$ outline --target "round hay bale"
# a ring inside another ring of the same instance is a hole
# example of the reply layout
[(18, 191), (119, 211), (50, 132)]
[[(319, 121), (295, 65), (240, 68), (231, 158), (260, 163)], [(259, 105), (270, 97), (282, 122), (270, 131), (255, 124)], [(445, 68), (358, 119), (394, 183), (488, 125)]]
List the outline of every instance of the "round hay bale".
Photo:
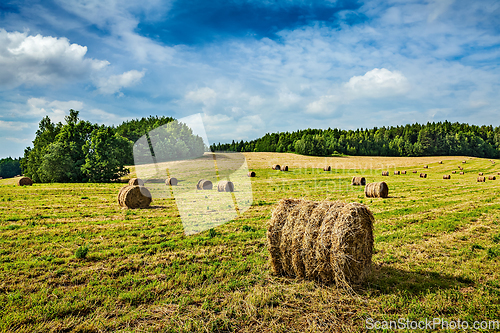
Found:
[(33, 185), (33, 181), (28, 177), (22, 177), (17, 180), (17, 185), (20, 186), (31, 186)]
[(426, 165), (422, 168), (428, 168), (428, 165)]
[(197, 187), (195, 187), (199, 190), (212, 190), (213, 186), (212, 182), (208, 180), (202, 179), (200, 179), (197, 184)]
[(454, 170), (453, 169), (452, 174), (456, 174), (456, 171)]
[(416, 173), (417, 173), (417, 170), (414, 170), (411, 172)]
[(176, 186), (178, 184), (178, 180), (174, 177), (170, 177), (165, 180), (165, 183), (168, 187), (169, 185)]
[(366, 181), (364, 177), (358, 176), (360, 177), (354, 176), (352, 179), (352, 185), (362, 185), (362, 186), (366, 185)]
[(463, 167), (459, 167), (460, 170), (463, 170)]
[(323, 171), (331, 171), (331, 166), (327, 166), (323, 168)]
[(234, 192), (234, 184), (230, 181), (220, 181), (217, 186), (218, 193), (219, 192)]
[(490, 180), (496, 180), (496, 177), (491, 175), (487, 178)]
[(461, 170), (460, 175), (464, 175), (464, 172), (462, 171)]
[(443, 179), (451, 179), (451, 175), (443, 175)]
[(497, 172), (497, 175), (500, 175), (500, 172)]
[(144, 184), (143, 180), (142, 180), (138, 178), (131, 178), (128, 183), (128, 185), (133, 185), (131, 186), (135, 185), (144, 186)]
[(479, 172), (478, 176), (479, 174), (479, 176), (483, 176), (483, 172)]
[(377, 182), (375, 183), (370, 183), (365, 186), (365, 196), (368, 197), (376, 197), (387, 198), (388, 196), (389, 190), (388, 185), (384, 182)]
[(400, 174), (407, 174), (407, 171), (405, 170), (400, 172), (402, 173)]
[(440, 161), (437, 163), (441, 164), (444, 162)]
[(247, 176), (250, 177), (255, 177), (256, 175), (256, 173), (252, 171), (248, 172)]
[(118, 202), (120, 206), (134, 209), (139, 208), (147, 208), (150, 204), (152, 200), (151, 194), (147, 188), (143, 186), (135, 185), (129, 185), (122, 188), (119, 192), (118, 198)]
[(362, 282), (370, 271), (373, 248), (373, 227), (374, 219), (372, 214), (366, 206), (358, 203), (347, 204), (339, 201), (331, 201), (315, 202), (304, 200), (282, 199), (273, 211), (272, 218), (268, 223), (267, 238), (271, 261), (271, 267), (274, 273), (281, 275), (317, 280), (327, 283), (334, 282), (340, 286), (347, 286)]
[(424, 173), (420, 173), (420, 177), (422, 178), (426, 178), (427, 176), (428, 175)]
[(382, 176), (389, 176), (389, 172), (387, 171), (383, 171), (382, 174)]
[(486, 178), (484, 176), (480, 176), (477, 178), (477, 182), (485, 182)]
[(281, 166), (280, 171), (288, 171), (288, 166)]
[(394, 171), (394, 175), (400, 175), (400, 171)]
[(272, 167), (273, 170), (280, 170), (280, 165), (278, 164), (274, 165)]
[(464, 164), (467, 162), (465, 160), (461, 162)]

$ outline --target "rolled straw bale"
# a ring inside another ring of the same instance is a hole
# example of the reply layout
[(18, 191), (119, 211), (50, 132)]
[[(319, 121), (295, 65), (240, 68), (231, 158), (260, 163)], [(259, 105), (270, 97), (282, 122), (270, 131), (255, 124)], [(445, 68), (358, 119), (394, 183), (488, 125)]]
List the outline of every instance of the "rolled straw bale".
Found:
[(347, 204), (339, 201), (330, 201), (316, 202), (292, 199), (282, 199), (273, 211), (271, 219), (268, 223), (267, 237), (272, 269), (276, 274), (322, 281), (328, 283), (334, 282), (340, 285), (347, 285), (362, 282), (371, 269), (371, 260), (373, 249), (373, 215), (366, 206), (358, 203)]
[(382, 174), (382, 176), (389, 176), (389, 172), (387, 171), (383, 171)]
[(400, 172), (402, 173), (400, 174), (407, 174), (407, 171), (405, 170)]
[(497, 172), (497, 175), (500, 175), (500, 172)]
[(460, 175), (464, 175), (464, 172), (462, 171), (461, 170)]
[(234, 185), (231, 181), (227, 181), (223, 180), (225, 181), (220, 181), (217, 186), (218, 193), (219, 192), (234, 192)]
[(22, 177), (17, 180), (17, 185), (20, 186), (31, 186), (33, 185), (33, 181), (28, 177)]
[(248, 172), (247, 176), (250, 177), (255, 177), (256, 175), (256, 173), (252, 171)]
[(428, 168), (428, 165), (426, 165), (422, 168)]
[(453, 169), (452, 174), (456, 174), (456, 171), (454, 170)]
[(465, 160), (461, 162), (464, 164), (467, 162)]
[(118, 196), (118, 202), (120, 206), (134, 209), (137, 208), (147, 208), (150, 204), (152, 200), (151, 194), (147, 188), (143, 186), (135, 185), (129, 185), (120, 189)]
[(128, 185), (135, 185), (144, 186), (144, 184), (143, 180), (142, 180), (138, 178), (131, 178), (128, 183)]
[(288, 171), (288, 166), (281, 166), (280, 171)]
[(389, 188), (385, 182), (378, 182), (374, 183), (370, 183), (365, 186), (365, 193), (366, 197), (380, 197), (384, 198), (388, 197)]
[(422, 178), (426, 178), (427, 176), (428, 175), (424, 173), (420, 173), (420, 177)]
[(413, 170), (413, 173), (417, 173), (417, 170)]
[(459, 167), (460, 170), (463, 170), (463, 167)]
[(443, 175), (443, 179), (451, 179), (451, 175)]
[(331, 166), (325, 166), (323, 169), (323, 171), (331, 171)]
[(280, 165), (278, 164), (274, 165), (272, 167), (273, 170), (280, 170)]
[(197, 184), (197, 189), (200, 190), (212, 190), (213, 186), (212, 182), (208, 180), (202, 179), (200, 179)]
[(178, 180), (174, 177), (170, 177), (165, 180), (165, 184), (168, 185), (176, 186), (178, 184)]
[(441, 164), (444, 162), (440, 161), (437, 163)]
[(352, 179), (352, 185), (364, 185), (362, 186), (366, 185), (366, 181), (364, 177), (360, 177), (354, 176)]
[(477, 178), (477, 182), (485, 182), (486, 178), (484, 176), (480, 176)]
[(400, 171), (394, 171), (394, 175), (400, 175)]
[(490, 180), (496, 180), (496, 177), (491, 175), (487, 178)]
[(478, 176), (479, 174), (479, 176), (483, 176), (483, 172), (479, 172)]

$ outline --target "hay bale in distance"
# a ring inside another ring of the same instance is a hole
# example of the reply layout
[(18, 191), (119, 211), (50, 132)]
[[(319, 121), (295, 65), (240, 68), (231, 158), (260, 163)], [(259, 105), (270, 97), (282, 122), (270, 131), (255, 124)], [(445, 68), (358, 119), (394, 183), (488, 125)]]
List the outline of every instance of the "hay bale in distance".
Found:
[(365, 196), (368, 197), (376, 197), (387, 198), (388, 196), (389, 190), (388, 185), (384, 182), (376, 182), (374, 183), (370, 183), (365, 186)]
[(33, 181), (28, 177), (22, 177), (17, 180), (17, 185), (20, 186), (31, 186), (33, 185)]
[(465, 160), (461, 162), (464, 164), (467, 162)]
[(249, 171), (247, 174), (248, 177), (255, 177), (256, 175), (256, 173), (252, 171)]
[(223, 180), (225, 181), (220, 181), (217, 186), (218, 193), (219, 192), (234, 192), (234, 185), (231, 181), (227, 181)]
[(427, 176), (428, 175), (424, 173), (420, 173), (420, 177), (422, 178), (426, 178)]
[(394, 175), (400, 175), (400, 171), (394, 171)]
[(500, 172), (497, 172), (497, 175), (500, 175)]
[(213, 186), (212, 182), (210, 180), (200, 179), (197, 184), (197, 187), (195, 187), (199, 190), (212, 190)]
[(453, 170), (452, 173), (452, 174), (456, 174), (457, 171)]
[(492, 175), (491, 174), (488, 178), (488, 180), (496, 180), (496, 177)]
[(437, 163), (441, 164), (444, 162), (440, 161)]
[(305, 200), (287, 199), (282, 199), (273, 211), (272, 217), (268, 223), (267, 238), (272, 270), (275, 274), (321, 281), (327, 283), (335, 283), (340, 286), (352, 285), (362, 282), (371, 269), (371, 259), (373, 251), (373, 215), (366, 206), (358, 203), (351, 203), (347, 204), (339, 201), (331, 201), (315, 202)]
[(479, 174), (479, 176), (483, 176), (483, 172), (479, 172), (478, 176)]
[(463, 170), (463, 167), (459, 167), (460, 170)]
[(360, 177), (354, 176), (352, 179), (352, 185), (362, 185), (362, 186), (366, 185), (366, 181), (364, 177), (358, 176)]
[(281, 169), (279, 164), (276, 164), (272, 166), (272, 169), (275, 170), (280, 170)]
[(464, 172), (462, 171), (461, 170), (460, 175), (464, 175)]
[(422, 168), (428, 168), (428, 165), (426, 165)]
[(405, 170), (400, 172), (402, 173), (400, 174), (407, 174), (407, 171)]
[(129, 185), (120, 189), (118, 196), (118, 202), (120, 206), (129, 208), (133, 209), (140, 208), (147, 208), (150, 204), (152, 200), (151, 194), (147, 188), (143, 186), (135, 185)]
[(144, 186), (144, 184), (143, 180), (142, 180), (138, 178), (131, 178), (128, 183), (128, 185), (133, 185), (131, 186), (135, 185)]
[(485, 182), (486, 178), (484, 176), (480, 176), (477, 178), (477, 182)]
[(323, 171), (331, 171), (331, 166), (327, 166), (323, 168)]
[(288, 167), (286, 164), (285, 166), (281, 166), (280, 171), (288, 171)]
[(443, 179), (451, 179), (451, 175), (443, 175)]
[(383, 171), (382, 174), (382, 176), (389, 176), (389, 172), (387, 171)]
[(165, 184), (168, 186), (169, 185), (176, 186), (178, 184), (178, 180), (174, 177), (170, 177), (165, 180)]
[(417, 173), (417, 170), (413, 170), (413, 173)]

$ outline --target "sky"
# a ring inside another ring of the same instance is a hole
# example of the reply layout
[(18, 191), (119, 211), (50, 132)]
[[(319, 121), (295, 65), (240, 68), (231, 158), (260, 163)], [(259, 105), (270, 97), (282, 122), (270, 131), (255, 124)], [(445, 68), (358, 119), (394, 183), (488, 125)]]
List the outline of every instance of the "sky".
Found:
[(353, 129), (444, 121), (500, 126), (500, 1), (397, 1), (305, 1), (185, 0), (179, 1), (143, 0), (1, 0), (0, 8), (0, 157), (19, 157), (32, 142), (41, 119), (47, 115), (55, 122), (63, 121), (70, 109), (78, 110), (82, 119), (101, 124), (117, 125), (126, 120), (154, 115), (181, 118), (202, 112), (209, 143), (254, 139), (270, 132), (293, 131), (308, 128), (330, 128)]

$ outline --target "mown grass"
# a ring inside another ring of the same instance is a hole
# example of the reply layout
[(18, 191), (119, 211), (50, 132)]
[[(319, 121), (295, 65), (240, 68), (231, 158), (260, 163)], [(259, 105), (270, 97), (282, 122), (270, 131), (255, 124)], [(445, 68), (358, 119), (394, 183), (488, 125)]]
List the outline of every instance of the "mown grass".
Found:
[[(5, 331), (94, 331), (231, 332), (304, 332), (364, 331), (366, 319), (384, 320), (440, 318), (475, 321), (500, 319), (500, 217), (499, 180), (476, 183), (477, 171), (495, 175), (500, 169), (487, 160), (467, 158), (464, 176), (452, 175), (452, 180), (443, 180), (442, 175), (457, 169), (464, 157), (428, 158), (314, 158), (288, 154), (246, 153), (249, 167), (258, 174), (253, 180), (254, 203), (246, 213), (234, 221), (193, 236), (184, 236), (181, 220), (173, 199), (155, 199), (151, 208), (140, 210), (121, 210), (115, 199), (121, 184), (36, 184), (31, 187), (15, 187), (12, 180), (0, 180), (0, 330)], [(365, 284), (355, 289), (355, 294), (319, 283), (273, 276), (270, 272), (266, 242), (266, 223), (276, 202), (283, 197), (356, 201), (367, 204), (375, 214), (373, 273)], [(351, 176), (364, 174), (369, 182), (385, 180), (389, 185), (391, 198), (381, 199), (365, 198), (361, 187), (350, 187)], [(270, 170), (273, 163), (290, 165), (289, 173)], [(417, 177), (425, 163), (429, 166), (427, 180)], [(331, 173), (320, 171), (324, 164), (337, 165)], [(398, 170), (407, 170), (409, 174), (396, 176), (391, 172), (399, 165)], [(382, 170), (390, 170), (390, 177), (379, 176)]]

